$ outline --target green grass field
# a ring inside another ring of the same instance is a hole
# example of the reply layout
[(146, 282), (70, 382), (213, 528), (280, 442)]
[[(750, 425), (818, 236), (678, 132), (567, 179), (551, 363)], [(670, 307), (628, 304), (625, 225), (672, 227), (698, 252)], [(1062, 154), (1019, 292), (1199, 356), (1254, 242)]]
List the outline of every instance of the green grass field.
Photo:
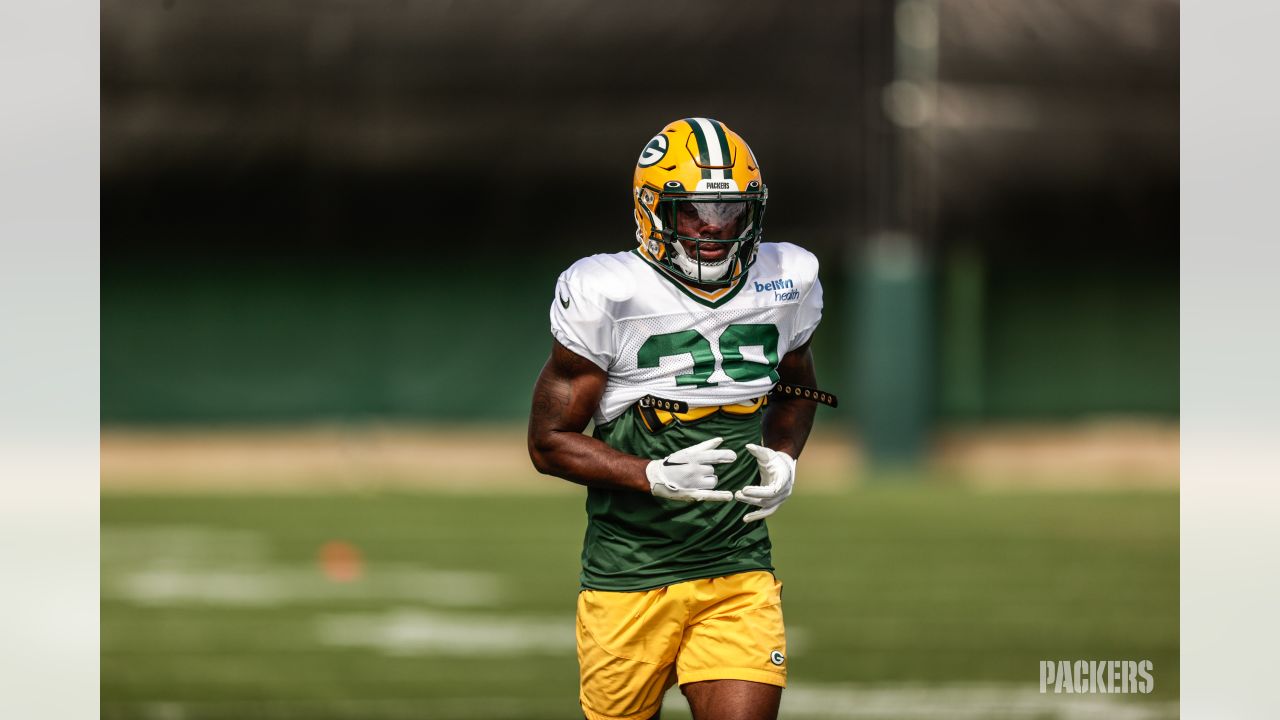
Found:
[[(102, 716), (154, 720), (285, 718), (368, 720), (384, 718), (578, 718), (572, 629), (579, 544), (584, 522), (581, 497), (570, 493), (517, 495), (376, 494), (355, 495), (151, 496), (108, 494), (102, 499)], [(824, 495), (799, 493), (770, 521), (790, 638), (790, 688), (784, 695), (784, 717), (891, 718), (1176, 718), (1178, 690), (1178, 503), (1176, 493), (989, 492), (906, 484)], [(1154, 663), (1155, 693), (1135, 696), (1039, 695), (1038, 664), (1041, 659), (1149, 659)], [(329, 579), (318, 558), (325, 542), (350, 542), (364, 559), (357, 577)]]

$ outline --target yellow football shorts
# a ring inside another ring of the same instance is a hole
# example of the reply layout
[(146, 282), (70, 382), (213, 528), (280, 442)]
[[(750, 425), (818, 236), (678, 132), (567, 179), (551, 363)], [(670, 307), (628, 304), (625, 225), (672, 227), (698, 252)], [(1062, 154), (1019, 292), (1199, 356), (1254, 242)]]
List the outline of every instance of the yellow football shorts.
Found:
[(752, 571), (714, 578), (694, 580), (640, 592), (580, 591), (577, 609), (577, 641), (580, 670), (580, 701), (587, 720), (639, 720), (658, 712), (664, 694), (672, 685), (723, 679), (745, 680), (786, 687), (786, 647), (780, 599), (782, 586), (769, 571)]

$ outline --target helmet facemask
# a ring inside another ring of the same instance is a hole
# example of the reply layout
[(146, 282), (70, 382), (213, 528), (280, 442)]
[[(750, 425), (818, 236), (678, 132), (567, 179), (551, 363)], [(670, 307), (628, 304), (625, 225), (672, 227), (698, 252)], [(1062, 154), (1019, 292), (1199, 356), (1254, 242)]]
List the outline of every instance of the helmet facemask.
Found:
[(764, 203), (760, 193), (715, 193), (701, 198), (695, 192), (659, 198), (655, 228), (660, 231), (666, 250), (661, 264), (682, 279), (701, 285), (716, 286), (730, 285), (744, 275), (753, 262), (759, 242)]

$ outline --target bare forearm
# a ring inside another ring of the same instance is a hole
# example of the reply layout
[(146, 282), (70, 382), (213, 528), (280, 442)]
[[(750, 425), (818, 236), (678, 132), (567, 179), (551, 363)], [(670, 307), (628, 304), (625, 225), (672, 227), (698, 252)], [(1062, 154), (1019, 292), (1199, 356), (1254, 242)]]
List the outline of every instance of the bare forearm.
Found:
[(582, 434), (599, 402), (606, 378), (595, 367), (557, 344), (535, 385), (528, 431), (528, 450), (534, 466), (540, 473), (553, 475), (582, 485), (651, 491), (645, 472), (647, 460), (621, 452), (596, 439)]
[[(816, 403), (792, 397), (780, 396), (767, 404), (763, 424), (763, 437), (765, 445), (775, 450), (786, 453), (797, 460), (806, 443), (812, 427), (816, 411)], [(780, 368), (781, 377), (784, 381), (792, 384), (809, 387), (817, 387), (816, 372), (808, 343), (785, 356)]]
[(582, 485), (635, 490), (648, 493), (650, 488), (645, 472), (648, 460), (616, 450), (599, 440), (573, 431), (551, 431), (530, 439), (530, 453), (537, 471), (556, 476)]
[(766, 409), (763, 424), (763, 439), (766, 446), (775, 450), (786, 453), (792, 457), (798, 459), (806, 443), (812, 427), (817, 405), (813, 402), (796, 399), (785, 399), (776, 401), (771, 400)]

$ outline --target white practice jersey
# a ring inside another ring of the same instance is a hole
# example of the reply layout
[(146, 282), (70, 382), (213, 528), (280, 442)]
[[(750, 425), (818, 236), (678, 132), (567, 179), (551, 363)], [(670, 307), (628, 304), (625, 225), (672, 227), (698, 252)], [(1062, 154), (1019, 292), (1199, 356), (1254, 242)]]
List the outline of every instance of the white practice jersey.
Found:
[(822, 291), (818, 278), (818, 261), (812, 253), (790, 243), (763, 243), (746, 279), (716, 293), (704, 293), (672, 278), (636, 251), (596, 255), (577, 261), (559, 277), (550, 315), (552, 334), (559, 343), (607, 371), (608, 381), (594, 421), (599, 425), (617, 417), (645, 394), (686, 402), (691, 407), (714, 406), (747, 402), (766, 394), (778, 380), (777, 367), (782, 356), (807, 342), (821, 320)]

